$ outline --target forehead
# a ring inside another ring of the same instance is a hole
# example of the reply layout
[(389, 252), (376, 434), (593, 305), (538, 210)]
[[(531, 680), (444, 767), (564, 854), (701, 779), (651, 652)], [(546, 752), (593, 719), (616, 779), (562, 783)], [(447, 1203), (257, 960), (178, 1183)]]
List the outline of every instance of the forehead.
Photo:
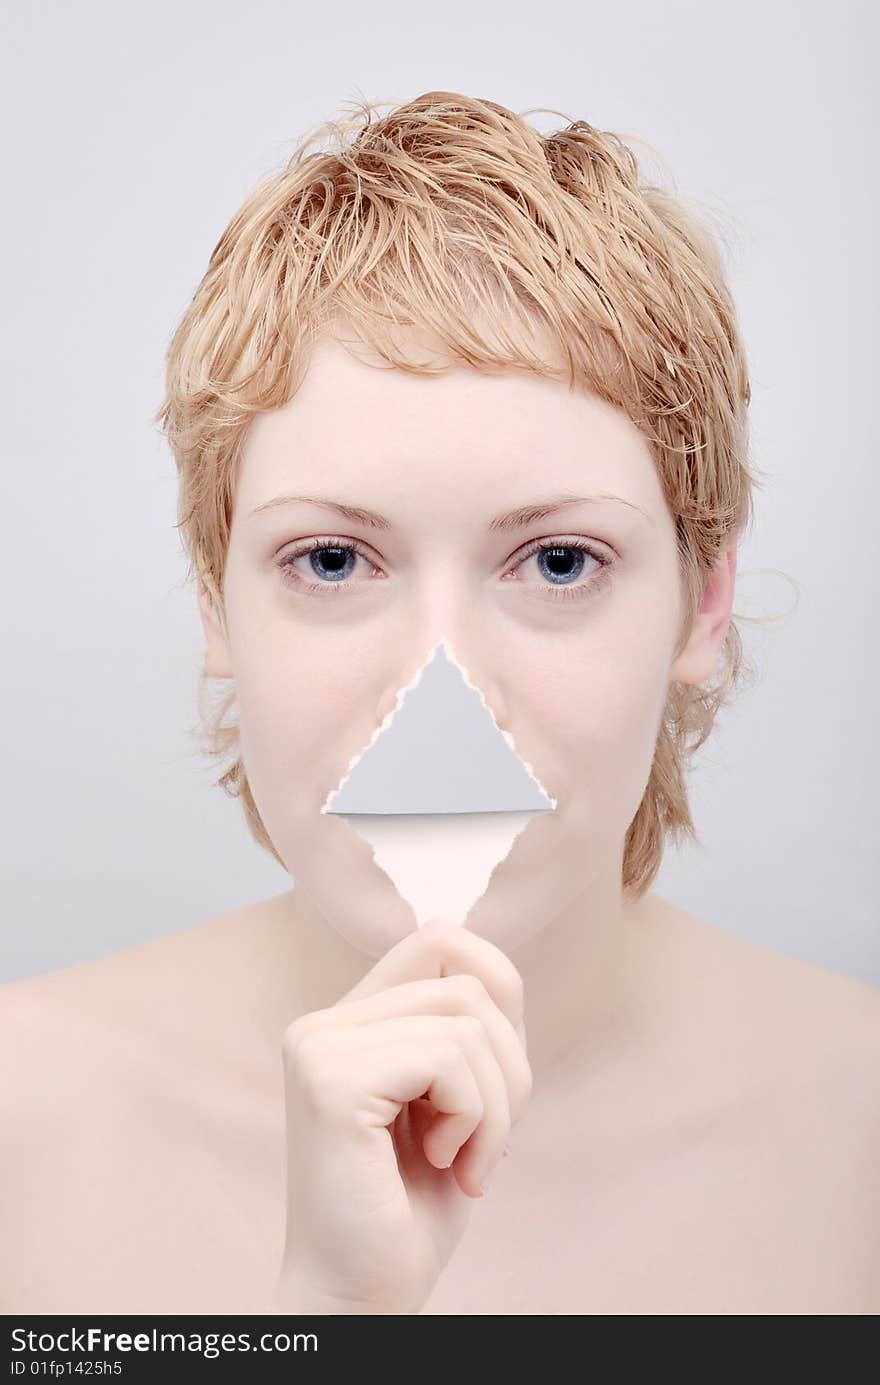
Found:
[[(441, 374), (417, 374), (392, 366), (352, 333), (344, 344), (325, 335), (313, 347), (297, 392), (283, 407), (257, 415), (250, 425), (242, 456), (236, 507), (254, 507), (285, 487), (344, 490), (362, 501), (417, 491), (426, 496), (450, 487), (460, 496), (465, 483), (471, 504), (484, 499), (496, 507), (501, 499), (573, 486), (615, 490), (638, 503), (663, 503), (649, 443), (625, 414), (584, 388), (570, 389), (568, 383), (519, 370), (488, 372), (457, 361)], [(426, 334), (407, 329), (406, 350), (419, 362), (441, 360)]]

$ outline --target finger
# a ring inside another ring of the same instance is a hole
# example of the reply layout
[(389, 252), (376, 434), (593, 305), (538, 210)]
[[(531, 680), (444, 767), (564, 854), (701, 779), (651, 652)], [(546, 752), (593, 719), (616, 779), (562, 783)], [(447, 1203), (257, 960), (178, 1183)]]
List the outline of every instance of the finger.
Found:
[(305, 1036), (291, 1059), (298, 1087), (324, 1134), (335, 1127), (351, 1134), (354, 1114), (364, 1134), (391, 1126), (406, 1103), (425, 1096), (439, 1113), (423, 1138), (425, 1157), (437, 1168), (448, 1168), (466, 1146), (454, 1173), (461, 1189), (473, 1198), (481, 1195), (481, 1183), (500, 1158), (509, 1128), (505, 1084), (479, 1024), (473, 1017), (430, 1017), (393, 1020), (350, 1030), (318, 1032)]
[(428, 921), (392, 947), (351, 990), (341, 997), (342, 1001), (358, 1000), (404, 982), (467, 973), (478, 977), (496, 1004), (515, 1027), (523, 1022), (524, 1000), (522, 979), (516, 967), (502, 951), (487, 940), (461, 926), (442, 919)]
[(471, 974), (462, 973), (451, 976), (405, 982), (378, 993), (355, 1000), (344, 1000), (331, 1007), (301, 1017), (293, 1023), (302, 1033), (361, 1025), (372, 1025), (379, 1021), (405, 1016), (430, 1015), (473, 1015), (482, 1023), (505, 1082), (511, 1119), (514, 1123), (522, 1117), (532, 1092), (532, 1071), (522, 1045), (510, 1020), (497, 1006), (480, 979)]
[[(416, 1096), (426, 1096), (439, 1113), (426, 1132), (422, 1144), (424, 1155), (435, 1167), (444, 1169), (453, 1165), (456, 1179), (463, 1191), (472, 1197), (482, 1196), (482, 1184), (501, 1158), (509, 1135), (511, 1124), (506, 1086), (482, 1024), (472, 1016), (428, 1016), (386, 1021), (363, 1028), (362, 1033), (383, 1043), (417, 1046), (432, 1036), (441, 1039), (450, 1037), (459, 1047), (474, 1077), (480, 1097), (481, 1108), (476, 1120), (470, 1107), (464, 1110), (434, 1100), (434, 1083)], [(383, 1124), (390, 1125), (402, 1109), (376, 1096), (376, 1114)], [(339, 1049), (349, 1062), (352, 1049), (343, 1043)]]

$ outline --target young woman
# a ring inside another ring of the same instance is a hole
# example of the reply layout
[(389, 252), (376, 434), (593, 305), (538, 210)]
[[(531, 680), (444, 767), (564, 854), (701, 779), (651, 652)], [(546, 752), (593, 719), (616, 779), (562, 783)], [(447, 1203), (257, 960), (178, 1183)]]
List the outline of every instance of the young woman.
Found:
[[(251, 833), (294, 877), (291, 891), (124, 953), (7, 987), (2, 1013), (6, 1052), (2, 1300), (4, 1312), (564, 1314), (859, 1314), (877, 1312), (880, 1024), (877, 990), (740, 940), (651, 892), (666, 838), (694, 836), (685, 783), (687, 762), (742, 673), (742, 644), (732, 612), (737, 545), (751, 514), (746, 357), (714, 240), (677, 198), (641, 181), (633, 154), (614, 136), (577, 121), (547, 136), (496, 103), (433, 91), (342, 137), (336, 150), (297, 154), (252, 193), (226, 229), (171, 342), (162, 420), (180, 472), (180, 521), (206, 634), (205, 687), (224, 694), (205, 711), (210, 747), (229, 761), (218, 783), (240, 797)], [(462, 927), (438, 918), (422, 928), (355, 830), (320, 806), (440, 639), (445, 639), (557, 806), (523, 831)]]

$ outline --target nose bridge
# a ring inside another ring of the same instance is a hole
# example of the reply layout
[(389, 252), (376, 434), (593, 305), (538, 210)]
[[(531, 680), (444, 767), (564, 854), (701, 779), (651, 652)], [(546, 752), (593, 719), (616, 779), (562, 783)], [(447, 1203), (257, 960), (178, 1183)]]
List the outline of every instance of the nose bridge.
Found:
[(481, 604), (458, 569), (451, 564), (439, 564), (430, 577), (426, 579), (414, 593), (410, 615), (412, 636), (428, 659), (440, 642), (445, 642), (447, 651), (455, 661), (467, 668), (472, 661), (473, 646), (478, 638), (481, 619)]
[(383, 717), (393, 705), (400, 689), (411, 682), (442, 644), (448, 657), (459, 666), (468, 682), (480, 691), (499, 725), (505, 727), (507, 714), (500, 689), (503, 670), (494, 666), (498, 643), (485, 626), (492, 616), (457, 572), (443, 564), (413, 592), (408, 609), (401, 618), (397, 646), (389, 655), (389, 681), (384, 690), (380, 710)]

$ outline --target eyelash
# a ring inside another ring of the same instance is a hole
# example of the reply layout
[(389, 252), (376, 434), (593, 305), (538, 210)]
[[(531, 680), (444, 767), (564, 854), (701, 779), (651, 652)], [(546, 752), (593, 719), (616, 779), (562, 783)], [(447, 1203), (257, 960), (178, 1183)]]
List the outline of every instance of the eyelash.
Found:
[[(583, 553), (601, 564), (581, 586), (541, 584), (541, 590), (555, 600), (578, 599), (594, 594), (608, 583), (614, 560), (581, 539), (553, 539), (533, 540), (514, 566), (518, 567), (540, 550), (561, 547)], [(356, 540), (342, 539), (337, 536), (322, 536), (312, 539), (295, 550), (286, 552), (277, 562), (284, 583), (305, 593), (323, 596), (330, 590), (343, 592), (358, 584), (345, 580), (338, 582), (314, 583), (306, 581), (297, 574), (293, 566), (295, 559), (325, 548), (337, 548), (355, 551), (374, 567), (377, 566), (367, 551)]]

